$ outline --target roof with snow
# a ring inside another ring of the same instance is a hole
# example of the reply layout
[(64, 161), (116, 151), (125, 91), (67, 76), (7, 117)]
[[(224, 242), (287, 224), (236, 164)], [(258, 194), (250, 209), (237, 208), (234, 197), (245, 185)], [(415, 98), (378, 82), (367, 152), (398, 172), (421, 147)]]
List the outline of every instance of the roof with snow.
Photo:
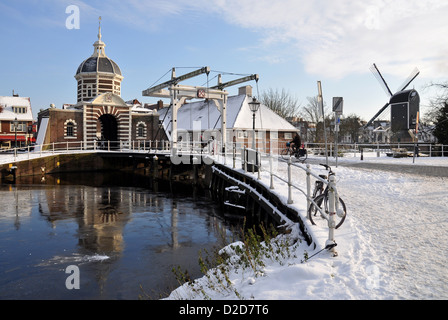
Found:
[[(11, 121), (17, 118), (18, 121), (33, 121), (33, 117), (32, 112), (30, 98), (28, 97), (4, 96), (0, 96), (0, 120)], [(13, 107), (26, 107), (26, 113), (16, 113), (13, 111)]]
[[(182, 130), (193, 131), (193, 122), (200, 121), (200, 126), (201, 130), (212, 129), (221, 129), (221, 115), (213, 101), (199, 101), (191, 103), (186, 103), (178, 110), (178, 130)], [(253, 114), (249, 108), (248, 102), (251, 101), (251, 97), (245, 94), (228, 97), (227, 104), (227, 129), (242, 130), (252, 130), (253, 124)], [(257, 130), (273, 130), (280, 131), (297, 132), (298, 130), (287, 121), (275, 113), (265, 105), (261, 104), (259, 109), (256, 114), (255, 120), (255, 126)], [(171, 108), (167, 107), (159, 110), (160, 120), (163, 120), (163, 124), (166, 131), (171, 131), (171, 118), (172, 120)]]

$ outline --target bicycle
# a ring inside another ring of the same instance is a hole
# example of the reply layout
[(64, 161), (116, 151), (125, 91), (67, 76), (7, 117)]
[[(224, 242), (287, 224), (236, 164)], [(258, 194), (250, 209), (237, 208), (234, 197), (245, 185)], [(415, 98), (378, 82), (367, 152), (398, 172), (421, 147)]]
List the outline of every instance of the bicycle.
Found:
[(280, 154), (282, 158), (282, 159), (287, 160), (291, 157), (295, 157), (298, 160), (302, 162), (304, 162), (307, 158), (307, 150), (303, 147), (302, 147), (297, 150), (293, 149), (288, 141), (286, 144), (286, 148), (282, 150)]
[[(308, 211), (308, 216), (312, 224), (324, 227), (327, 226), (328, 228), (328, 222), (327, 218), (329, 214), (329, 207), (328, 190), (329, 192), (328, 184), (324, 189), (324, 182), (320, 180), (315, 180), (315, 186), (312, 197), (313, 201), (310, 205)], [(335, 225), (335, 229), (337, 229), (342, 225), (345, 220), (346, 216), (346, 207), (344, 201), (336, 194), (336, 198), (339, 199), (335, 201), (336, 213), (338, 214), (334, 214)], [(329, 181), (330, 176), (335, 174), (331, 169), (331, 167), (325, 164), (319, 164), (324, 167), (325, 167), (328, 172), (328, 175), (319, 175), (319, 177), (325, 180)], [(327, 217), (326, 217), (321, 213), (321, 209), (325, 213)]]

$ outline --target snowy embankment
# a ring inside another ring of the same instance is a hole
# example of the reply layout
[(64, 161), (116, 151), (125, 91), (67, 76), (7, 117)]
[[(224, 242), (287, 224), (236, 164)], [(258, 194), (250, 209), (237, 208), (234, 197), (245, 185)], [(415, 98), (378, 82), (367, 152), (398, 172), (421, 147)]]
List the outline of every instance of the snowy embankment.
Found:
[[(305, 222), (317, 245), (315, 249), (303, 242), (290, 247), (292, 253), (282, 258), (264, 258), (264, 265), (256, 270), (249, 268), (230, 268), (225, 274), (226, 282), (219, 286), (210, 275), (196, 280), (193, 286), (185, 284), (172, 292), (168, 299), (271, 299), (275, 300), (300, 299), (448, 299), (448, 277), (445, 271), (448, 260), (446, 250), (448, 239), (448, 215), (447, 178), (433, 177), (401, 173), (400, 167), (404, 165), (434, 165), (448, 167), (448, 158), (416, 158), (414, 164), (412, 158), (398, 159), (383, 157), (378, 158), (365, 155), (364, 161), (375, 162), (386, 162), (397, 166), (396, 172), (357, 168), (349, 165), (360, 161), (355, 158), (340, 158), (338, 168), (332, 167), (336, 173), (338, 190), (347, 205), (347, 219), (341, 227), (335, 231), (338, 256), (334, 258), (326, 249), (304, 263), (305, 256), (311, 256), (323, 248), (329, 232)], [(302, 216), (306, 217), (306, 199), (296, 190), (293, 197), (295, 207), (299, 210)], [(325, 172), (318, 164), (324, 162), (325, 158), (310, 158), (312, 170)], [(305, 181), (305, 172), (297, 168), (293, 171), (294, 181)], [(283, 183), (276, 182), (274, 191), (286, 197), (287, 189)], [(286, 176), (286, 164), (279, 162), (276, 168), (278, 174)], [(261, 182), (269, 186), (269, 174), (263, 171)]]

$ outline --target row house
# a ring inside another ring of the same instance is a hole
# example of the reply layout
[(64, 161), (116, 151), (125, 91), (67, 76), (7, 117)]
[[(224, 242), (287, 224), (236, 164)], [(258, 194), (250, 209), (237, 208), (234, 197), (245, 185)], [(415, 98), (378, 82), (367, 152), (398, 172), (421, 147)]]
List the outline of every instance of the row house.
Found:
[(19, 97), (16, 93), (11, 96), (0, 96), (0, 138), (1, 148), (22, 147), (29, 145), (35, 141), (35, 129), (30, 99), (29, 97)]

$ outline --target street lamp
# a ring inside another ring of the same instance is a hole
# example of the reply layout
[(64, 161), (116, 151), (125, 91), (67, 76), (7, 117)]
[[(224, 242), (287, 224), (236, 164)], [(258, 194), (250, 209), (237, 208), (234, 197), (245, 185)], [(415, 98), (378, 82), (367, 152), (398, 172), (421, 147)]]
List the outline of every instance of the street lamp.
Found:
[(17, 148), (17, 129), (18, 121), (16, 116), (14, 120), (14, 122), (13, 120), (15, 135), (15, 148)]
[(255, 114), (258, 110), (260, 106), (260, 102), (257, 101), (255, 97), (253, 97), (252, 101), (248, 103), (249, 105), (250, 110), (253, 112), (253, 135), (252, 148), (255, 149)]

